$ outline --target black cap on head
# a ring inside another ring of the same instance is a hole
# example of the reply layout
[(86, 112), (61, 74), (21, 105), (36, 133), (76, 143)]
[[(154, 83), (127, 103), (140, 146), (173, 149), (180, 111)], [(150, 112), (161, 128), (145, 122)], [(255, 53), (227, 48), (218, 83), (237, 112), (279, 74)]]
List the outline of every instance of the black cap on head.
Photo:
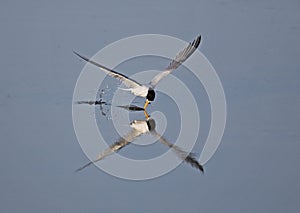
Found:
[(155, 91), (151, 88), (149, 88), (146, 98), (150, 101), (153, 101), (155, 98)]

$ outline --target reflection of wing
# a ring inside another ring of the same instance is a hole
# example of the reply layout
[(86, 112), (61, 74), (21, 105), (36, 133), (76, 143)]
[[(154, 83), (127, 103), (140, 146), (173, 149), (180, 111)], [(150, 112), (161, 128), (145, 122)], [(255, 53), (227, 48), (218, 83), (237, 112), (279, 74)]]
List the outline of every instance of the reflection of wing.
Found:
[(204, 172), (203, 166), (200, 164), (199, 163), (191, 153), (190, 154), (184, 151), (179, 147), (169, 142), (162, 136), (155, 131), (152, 131), (152, 135), (153, 134), (157, 137), (158, 137), (161, 142), (162, 143), (172, 149), (178, 157), (188, 163), (193, 167), (198, 169), (202, 172)]
[(76, 172), (80, 171), (94, 163), (95, 163), (101, 160), (107, 156), (113, 153), (118, 151), (130, 143), (142, 134), (142, 133), (134, 129), (132, 129), (129, 133), (122, 138), (121, 138), (116, 142), (113, 144), (108, 148), (101, 153), (96, 160), (91, 161), (85, 165), (76, 170)]
[(119, 80), (127, 86), (127, 87), (132, 88), (136, 88), (141, 86), (143, 86), (134, 80), (128, 77), (122, 74), (108, 68), (92, 60), (85, 57), (74, 51), (73, 50), (74, 54), (75, 54), (82, 59), (98, 67), (110, 76)]
[(157, 75), (151, 80), (150, 85), (154, 88), (162, 78), (166, 76), (176, 69), (190, 56), (191, 56), (198, 47), (200, 43), (201, 39), (201, 36), (198, 36), (197, 38), (184, 49), (176, 55), (176, 56), (165, 70)]
[(98, 101), (78, 101), (74, 103), (78, 104), (82, 104), (97, 105), (101, 105), (99, 106), (105, 105), (109, 105), (104, 101), (100, 100)]
[(122, 106), (117, 106), (117, 107), (125, 109), (129, 111), (144, 111), (144, 108), (136, 106), (137, 105), (123, 105), (125, 106), (120, 105)]

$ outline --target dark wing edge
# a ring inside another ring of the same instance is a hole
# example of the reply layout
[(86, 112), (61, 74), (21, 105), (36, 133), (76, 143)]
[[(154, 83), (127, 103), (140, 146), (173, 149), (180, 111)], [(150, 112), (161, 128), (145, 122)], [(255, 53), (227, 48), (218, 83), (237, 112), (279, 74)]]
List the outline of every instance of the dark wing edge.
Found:
[(78, 172), (84, 169), (92, 164), (97, 162), (101, 160), (107, 156), (113, 153), (114, 152), (116, 152), (123, 148), (125, 146), (129, 144), (130, 142), (123, 138), (121, 138), (121, 139), (113, 144), (108, 148), (102, 152), (96, 160), (91, 161), (83, 166), (74, 171), (77, 172)]
[(186, 48), (179, 52), (171, 62), (167, 68), (162, 72), (158, 74), (151, 80), (150, 84), (153, 88), (157, 85), (160, 80), (169, 74), (176, 69), (185, 61), (192, 55), (199, 46), (201, 41), (201, 35), (199, 35), (194, 41), (189, 43), (189, 44)]
[(138, 86), (142, 86), (141, 84), (134, 80), (118, 72), (108, 68), (86, 57), (81, 55), (75, 51), (72, 52), (80, 58), (98, 67), (108, 74), (110, 76), (117, 79), (125, 84), (125, 85), (129, 87), (133, 87), (133, 88)]
[(177, 54), (175, 58), (169, 65), (165, 70), (174, 70), (178, 68), (184, 61), (192, 55), (199, 46), (201, 41), (201, 35), (200, 35), (192, 42), (190, 42), (188, 46), (183, 50)]
[(196, 158), (195, 158), (193, 153), (188, 153), (183, 150), (179, 147), (169, 142), (162, 136), (156, 132), (154, 130), (153, 134), (155, 134), (163, 144), (167, 146), (172, 149), (179, 158), (183, 160), (187, 163), (191, 165), (193, 167), (199, 170), (203, 173), (204, 173), (204, 169), (202, 165), (198, 162)]
[(74, 171), (77, 172), (78, 172), (95, 163), (101, 160), (107, 156), (115, 152), (117, 152), (130, 143), (142, 134), (142, 133), (139, 132), (133, 129), (132, 130), (128, 132), (125, 136), (121, 138), (116, 142), (106, 149), (100, 154), (96, 160), (91, 161), (83, 166)]

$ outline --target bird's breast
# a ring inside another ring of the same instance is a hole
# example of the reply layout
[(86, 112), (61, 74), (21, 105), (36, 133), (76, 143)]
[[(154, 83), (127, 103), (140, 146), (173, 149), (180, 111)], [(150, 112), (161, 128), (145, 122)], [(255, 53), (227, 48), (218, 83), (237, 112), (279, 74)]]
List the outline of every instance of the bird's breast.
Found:
[(143, 134), (149, 131), (148, 126), (146, 121), (142, 120), (134, 120), (130, 125), (131, 127), (142, 134)]
[(146, 97), (148, 92), (148, 90), (149, 88), (145, 86), (142, 86), (138, 87), (131, 89), (131, 91), (135, 96)]

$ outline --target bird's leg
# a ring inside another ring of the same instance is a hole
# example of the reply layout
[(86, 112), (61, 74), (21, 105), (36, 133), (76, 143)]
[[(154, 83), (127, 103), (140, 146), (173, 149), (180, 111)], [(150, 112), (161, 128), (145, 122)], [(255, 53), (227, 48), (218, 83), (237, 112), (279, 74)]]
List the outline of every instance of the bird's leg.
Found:
[(146, 110), (144, 110), (144, 114), (146, 118), (146, 120), (148, 120), (150, 116), (149, 115)]

